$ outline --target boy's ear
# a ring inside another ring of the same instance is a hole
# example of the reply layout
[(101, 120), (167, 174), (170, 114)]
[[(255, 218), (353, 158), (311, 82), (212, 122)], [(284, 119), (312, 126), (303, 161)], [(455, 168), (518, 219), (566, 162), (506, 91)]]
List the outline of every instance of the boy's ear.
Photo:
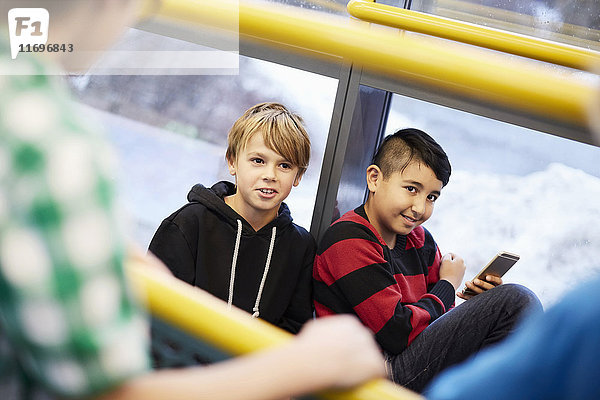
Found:
[(226, 157), (227, 162), (230, 175), (234, 176), (236, 175), (235, 160), (231, 160), (231, 159)]
[(299, 184), (304, 174), (305, 173), (298, 173), (295, 178), (293, 184), (294, 187), (297, 187)]
[(379, 183), (383, 178), (383, 173), (377, 165), (372, 164), (367, 168), (366, 173), (367, 183), (369, 192), (375, 192), (377, 188)]

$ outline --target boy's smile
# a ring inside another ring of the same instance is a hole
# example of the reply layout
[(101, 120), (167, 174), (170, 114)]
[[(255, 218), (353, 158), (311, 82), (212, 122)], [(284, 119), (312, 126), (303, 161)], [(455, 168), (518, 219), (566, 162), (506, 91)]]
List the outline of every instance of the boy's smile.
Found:
[(407, 235), (415, 228), (425, 222), (432, 215), (435, 202), (440, 195), (443, 184), (428, 166), (418, 161), (413, 161), (402, 171), (395, 172), (385, 178), (378, 166), (372, 165), (367, 170), (367, 181), (370, 193), (365, 206), (365, 211), (371, 223), (377, 230), (390, 248), (394, 248), (397, 234)]
[(301, 180), (298, 174), (299, 168), (273, 150), (266, 146), (261, 132), (257, 132), (251, 136), (246, 145), (239, 153), (236, 160), (228, 160), (230, 173), (236, 177), (237, 192), (225, 199), (226, 203), (247, 220), (256, 231), (276, 217), (280, 205), (290, 193), (293, 186), (297, 186)]

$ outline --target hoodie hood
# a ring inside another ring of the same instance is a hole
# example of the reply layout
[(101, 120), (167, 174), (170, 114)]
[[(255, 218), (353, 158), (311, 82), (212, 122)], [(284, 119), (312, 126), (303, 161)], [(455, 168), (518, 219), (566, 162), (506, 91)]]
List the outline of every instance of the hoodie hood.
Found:
[(277, 227), (277, 231), (280, 232), (292, 223), (292, 219), (290, 211), (287, 205), (282, 201), (276, 218), (262, 228), (256, 233), (251, 225), (238, 213), (225, 203), (224, 198), (236, 193), (235, 183), (225, 181), (221, 181), (214, 184), (210, 189), (200, 184), (194, 185), (188, 194), (187, 198), (189, 202), (194, 202), (202, 204), (216, 214), (222, 216), (227, 223), (231, 225), (234, 229), (238, 229), (237, 220), (242, 220), (242, 233), (247, 235), (258, 234), (263, 234), (270, 235), (273, 227)]

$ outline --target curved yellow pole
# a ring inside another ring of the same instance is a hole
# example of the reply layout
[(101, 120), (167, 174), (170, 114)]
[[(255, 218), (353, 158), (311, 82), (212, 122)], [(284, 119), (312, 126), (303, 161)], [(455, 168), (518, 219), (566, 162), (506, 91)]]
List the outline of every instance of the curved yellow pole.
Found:
[(394, 32), (354, 20), (272, 3), (234, 2), (226, 0), (215, 1), (201, 0), (163, 0), (158, 15), (175, 21), (202, 24), (219, 27), (231, 25), (232, 15), (239, 16), (239, 34), (245, 38), (260, 40), (262, 45), (280, 46), (311, 50), (311, 54), (320, 54), (339, 57), (360, 65), (367, 69), (400, 80), (428, 85), (433, 90), (443, 89), (459, 96), (486, 102), (496, 106), (538, 116), (547, 121), (556, 121), (583, 127), (587, 126), (586, 108), (598, 87), (598, 81), (583, 77), (578, 73), (560, 70), (524, 59), (517, 59), (511, 56), (441, 40), (436, 38), (401, 36)]
[[(292, 335), (261, 320), (251, 318), (249, 314), (237, 309), (228, 309), (226, 303), (207, 293), (183, 282), (164, 272), (151, 269), (142, 264), (130, 263), (126, 269), (136, 291), (145, 302), (148, 308), (153, 315), (191, 335), (196, 337), (234, 356), (241, 355), (283, 344), (292, 339)], [(319, 398), (337, 400), (423, 400), (421, 396), (400, 387), (386, 380), (378, 379), (367, 383), (351, 390), (326, 392), (318, 394)]]
[(353, 16), (362, 20), (420, 33), (500, 51), (578, 69), (588, 69), (592, 66), (600, 63), (600, 53), (582, 48), (513, 33), (423, 13), (376, 3), (372, 0), (351, 0), (347, 6), (348, 12)]

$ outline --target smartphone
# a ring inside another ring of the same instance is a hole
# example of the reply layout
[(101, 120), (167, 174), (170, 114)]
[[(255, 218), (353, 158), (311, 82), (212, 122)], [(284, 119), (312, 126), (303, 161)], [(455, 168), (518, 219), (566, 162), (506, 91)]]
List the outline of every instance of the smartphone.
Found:
[[(485, 265), (482, 269), (472, 280), (476, 279), (485, 280), (486, 275), (492, 275), (496, 276), (501, 277), (520, 259), (521, 256), (504, 251), (499, 253), (489, 262)], [(476, 293), (469, 288), (465, 287), (462, 292), (463, 294), (470, 295), (475, 295)]]

